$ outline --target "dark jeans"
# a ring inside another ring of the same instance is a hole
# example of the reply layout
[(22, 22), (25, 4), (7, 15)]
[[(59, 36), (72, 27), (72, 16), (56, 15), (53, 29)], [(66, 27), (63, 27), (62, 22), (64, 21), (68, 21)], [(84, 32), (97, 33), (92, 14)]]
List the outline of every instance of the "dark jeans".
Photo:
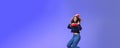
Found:
[(68, 48), (81, 48), (76, 45), (79, 43), (79, 42), (81, 38), (80, 34), (73, 34), (73, 35), (72, 39), (68, 42), (67, 47)]

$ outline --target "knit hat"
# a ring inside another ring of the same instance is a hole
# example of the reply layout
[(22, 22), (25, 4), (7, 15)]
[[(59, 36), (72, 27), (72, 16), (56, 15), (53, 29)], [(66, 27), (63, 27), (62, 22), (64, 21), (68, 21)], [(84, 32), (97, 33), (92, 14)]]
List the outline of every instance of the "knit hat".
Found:
[(73, 16), (80, 17), (80, 14), (76, 14)]

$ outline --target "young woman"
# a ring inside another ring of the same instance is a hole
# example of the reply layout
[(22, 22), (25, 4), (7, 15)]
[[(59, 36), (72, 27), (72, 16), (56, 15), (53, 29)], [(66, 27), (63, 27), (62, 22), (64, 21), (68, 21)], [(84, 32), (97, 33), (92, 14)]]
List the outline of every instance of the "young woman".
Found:
[(81, 20), (79, 16), (81, 16), (79, 14), (75, 14), (72, 19), (70, 24), (68, 26), (69, 29), (71, 29), (71, 31), (73, 34), (73, 35), (72, 39), (68, 42), (67, 47), (68, 48), (79, 48), (77, 45), (79, 42), (81, 38), (80, 35), (80, 31), (82, 28), (80, 24)]

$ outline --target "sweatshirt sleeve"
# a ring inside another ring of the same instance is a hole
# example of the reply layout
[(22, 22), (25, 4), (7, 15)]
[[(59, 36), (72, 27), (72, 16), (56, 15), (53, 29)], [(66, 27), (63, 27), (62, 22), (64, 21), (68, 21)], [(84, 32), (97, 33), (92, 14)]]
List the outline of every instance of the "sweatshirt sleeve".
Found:
[(71, 29), (70, 24), (68, 24), (67, 28), (70, 29)]
[(80, 24), (78, 27), (79, 30), (82, 30), (82, 28)]

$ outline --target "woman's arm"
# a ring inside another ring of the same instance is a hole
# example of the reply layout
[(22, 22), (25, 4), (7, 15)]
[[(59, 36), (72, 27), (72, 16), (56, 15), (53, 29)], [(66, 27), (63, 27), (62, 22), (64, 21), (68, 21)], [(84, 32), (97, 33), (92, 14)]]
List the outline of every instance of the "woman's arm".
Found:
[(69, 23), (67, 28), (71, 29), (71, 27)]
[(80, 24), (78, 26), (79, 31), (80, 30), (82, 30), (82, 28)]

